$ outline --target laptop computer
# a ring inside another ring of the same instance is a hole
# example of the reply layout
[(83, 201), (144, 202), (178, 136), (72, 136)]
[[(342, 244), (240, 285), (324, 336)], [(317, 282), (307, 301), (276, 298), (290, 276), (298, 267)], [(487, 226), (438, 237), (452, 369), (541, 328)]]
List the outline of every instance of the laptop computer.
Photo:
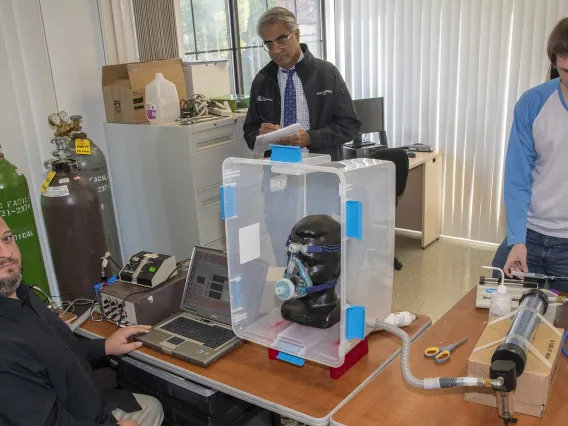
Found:
[(221, 251), (202, 247), (195, 247), (191, 259), (179, 313), (159, 323), (147, 334), (136, 337), (143, 345), (157, 350), (200, 366), (208, 366), (241, 344), (241, 340), (232, 331), (231, 322), (227, 254)]

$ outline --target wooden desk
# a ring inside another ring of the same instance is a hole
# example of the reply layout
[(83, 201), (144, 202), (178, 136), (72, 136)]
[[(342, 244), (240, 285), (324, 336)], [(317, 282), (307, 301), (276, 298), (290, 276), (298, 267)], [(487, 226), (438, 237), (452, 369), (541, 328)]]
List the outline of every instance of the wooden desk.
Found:
[[(268, 359), (267, 348), (248, 342), (207, 368), (199, 367), (145, 347), (132, 352), (128, 355), (188, 379), (205, 385), (279, 414), (312, 425), (327, 425), (333, 410), (358, 392), (390, 362), (397, 356), (400, 345), (397, 337), (382, 333), (376, 333), (369, 338), (369, 354), (338, 380), (330, 379), (328, 368), (311, 362), (300, 368), (280, 361), (272, 361)], [(113, 324), (106, 322), (95, 322), (88, 320), (75, 332), (88, 338), (108, 337), (116, 328)], [(431, 324), (429, 317), (420, 316), (407, 330), (416, 340)]]
[(396, 213), (396, 227), (422, 232), (421, 243), (422, 249), (439, 238), (441, 233), (443, 177), (443, 154), (438, 152), (431, 153), (416, 153), (416, 158), (409, 158), (409, 174), (405, 191), (397, 206)]
[[(333, 425), (413, 425), (436, 426), (454, 425), (458, 426), (503, 426), (503, 421), (498, 417), (497, 409), (464, 401), (465, 388), (448, 389), (437, 391), (426, 391), (413, 388), (406, 384), (402, 378), (399, 358), (393, 362), (354, 398), (331, 416)], [(486, 325), (488, 310), (475, 309), (475, 290), (474, 288), (412, 346), (410, 363), (413, 375), (419, 378), (432, 377), (454, 377), (467, 375), (467, 360)], [(568, 416), (566, 405), (568, 398), (568, 360), (561, 355), (557, 370), (551, 398), (542, 419), (524, 415), (516, 415), (519, 419), (517, 426), (552, 425), (561, 425), (566, 424)], [(440, 366), (423, 356), (423, 351), (429, 346), (455, 342), (466, 335), (469, 339), (467, 343), (452, 353), (451, 359), (447, 364)]]

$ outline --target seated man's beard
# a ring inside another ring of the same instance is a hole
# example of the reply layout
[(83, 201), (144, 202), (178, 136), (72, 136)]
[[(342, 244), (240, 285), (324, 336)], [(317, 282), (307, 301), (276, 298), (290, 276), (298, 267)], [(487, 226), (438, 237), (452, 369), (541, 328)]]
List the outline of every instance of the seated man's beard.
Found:
[(22, 277), (21, 272), (9, 277), (0, 278), (0, 297), (8, 297), (12, 295), (18, 288), (21, 282)]

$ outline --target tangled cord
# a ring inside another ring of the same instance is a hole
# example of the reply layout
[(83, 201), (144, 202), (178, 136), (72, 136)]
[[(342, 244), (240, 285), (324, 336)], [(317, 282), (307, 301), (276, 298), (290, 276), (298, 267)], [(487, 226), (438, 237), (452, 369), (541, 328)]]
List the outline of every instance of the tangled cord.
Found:
[(199, 117), (204, 117), (209, 115), (209, 108), (225, 109), (225, 106), (221, 103), (211, 100), (205, 96), (200, 94), (195, 94), (192, 99), (186, 100), (180, 100), (180, 109), (181, 113), (180, 117), (177, 121), (183, 122), (192, 119)]

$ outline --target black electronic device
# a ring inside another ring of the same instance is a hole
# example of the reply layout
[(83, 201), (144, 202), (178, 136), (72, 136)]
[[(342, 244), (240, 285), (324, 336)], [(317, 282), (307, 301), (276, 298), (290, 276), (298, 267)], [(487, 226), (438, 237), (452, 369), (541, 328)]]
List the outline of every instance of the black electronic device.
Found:
[(151, 252), (141, 251), (131, 257), (120, 272), (120, 281), (147, 287), (154, 287), (160, 284), (176, 274), (176, 262), (175, 257)]
[(187, 273), (187, 267), (182, 267), (180, 272), (161, 285), (151, 288), (145, 289), (129, 283), (118, 281), (111, 285), (99, 289), (99, 299), (104, 317), (107, 320), (124, 326), (141, 324), (146, 325), (154, 325), (179, 311), (179, 302), (183, 295)]

